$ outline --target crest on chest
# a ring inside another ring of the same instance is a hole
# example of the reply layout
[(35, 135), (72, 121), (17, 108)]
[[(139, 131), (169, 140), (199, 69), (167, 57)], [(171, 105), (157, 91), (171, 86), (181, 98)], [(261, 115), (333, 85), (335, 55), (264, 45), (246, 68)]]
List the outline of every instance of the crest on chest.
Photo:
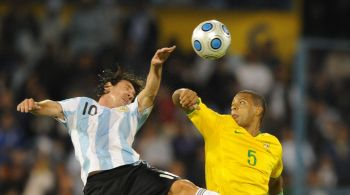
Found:
[(126, 106), (119, 106), (121, 107), (113, 108), (116, 110), (120, 112), (128, 112), (129, 110), (130, 109)]
[(263, 146), (266, 151), (270, 153), (271, 153), (270, 148), (270, 144), (268, 143), (263, 143)]

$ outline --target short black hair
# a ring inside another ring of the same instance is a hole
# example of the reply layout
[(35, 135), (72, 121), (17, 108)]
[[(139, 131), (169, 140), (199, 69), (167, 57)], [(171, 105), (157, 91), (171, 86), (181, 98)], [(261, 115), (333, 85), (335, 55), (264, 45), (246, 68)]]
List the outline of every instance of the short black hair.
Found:
[(243, 93), (248, 94), (253, 98), (254, 104), (262, 107), (261, 121), (261, 123), (263, 119), (267, 108), (267, 104), (264, 97), (255, 92), (251, 90), (244, 90), (240, 91), (236, 94)]
[(137, 96), (144, 87), (144, 80), (140, 79), (136, 75), (126, 72), (118, 65), (116, 70), (114, 72), (113, 70), (109, 68), (105, 69), (100, 73), (102, 74), (98, 74), (98, 84), (96, 92), (98, 98), (105, 94), (105, 86), (109, 81), (113, 86), (115, 85), (122, 80), (125, 80), (130, 82), (133, 86), (135, 90), (135, 97)]

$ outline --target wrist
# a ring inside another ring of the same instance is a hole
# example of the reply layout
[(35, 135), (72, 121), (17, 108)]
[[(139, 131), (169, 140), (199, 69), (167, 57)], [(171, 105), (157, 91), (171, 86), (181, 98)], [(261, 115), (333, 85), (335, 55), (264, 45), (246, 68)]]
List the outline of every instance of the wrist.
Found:
[(186, 114), (188, 115), (192, 113), (193, 111), (197, 110), (197, 109), (199, 106), (201, 101), (200, 98), (198, 98), (195, 105), (193, 105), (192, 109), (186, 110)]
[(157, 68), (162, 67), (163, 63), (152, 63), (151, 61), (151, 67)]

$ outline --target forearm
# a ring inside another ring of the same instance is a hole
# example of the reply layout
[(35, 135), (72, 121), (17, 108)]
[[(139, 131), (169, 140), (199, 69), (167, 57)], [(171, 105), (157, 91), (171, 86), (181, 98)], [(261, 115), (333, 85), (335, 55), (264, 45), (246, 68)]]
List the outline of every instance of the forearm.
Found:
[(145, 109), (151, 106), (152, 106), (159, 89), (161, 80), (162, 70), (162, 66), (157, 66), (151, 65), (149, 73), (147, 77), (147, 79), (145, 87), (140, 93), (138, 96), (139, 110), (139, 112), (141, 112)]
[(281, 176), (279, 178), (275, 179), (270, 179), (269, 186), (269, 195), (279, 195), (283, 194), (283, 180)]
[(147, 97), (152, 99), (153, 101), (157, 94), (160, 86), (162, 73), (162, 66), (159, 66), (151, 65), (149, 73), (147, 77), (147, 79), (144, 91), (144, 95)]
[(57, 102), (50, 100), (43, 100), (45, 101), (36, 102), (37, 108), (30, 111), (30, 113), (41, 116), (47, 116), (57, 118), (63, 118), (63, 113), (60, 106)]
[(158, 92), (160, 85), (162, 73), (162, 67), (164, 63), (167, 59), (172, 51), (176, 48), (174, 45), (173, 47), (167, 48), (158, 49), (152, 59), (149, 73), (147, 77), (146, 85), (144, 89), (142, 90), (138, 96), (138, 111), (141, 112), (145, 109), (153, 105), (154, 100)]

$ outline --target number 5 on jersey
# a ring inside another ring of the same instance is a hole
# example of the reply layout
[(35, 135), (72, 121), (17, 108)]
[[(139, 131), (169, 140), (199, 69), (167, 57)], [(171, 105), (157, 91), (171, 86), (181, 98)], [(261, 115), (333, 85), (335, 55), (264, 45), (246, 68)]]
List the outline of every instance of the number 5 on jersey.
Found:
[(252, 166), (255, 166), (257, 162), (257, 159), (255, 153), (256, 155), (256, 151), (249, 149), (248, 152), (248, 164)]

